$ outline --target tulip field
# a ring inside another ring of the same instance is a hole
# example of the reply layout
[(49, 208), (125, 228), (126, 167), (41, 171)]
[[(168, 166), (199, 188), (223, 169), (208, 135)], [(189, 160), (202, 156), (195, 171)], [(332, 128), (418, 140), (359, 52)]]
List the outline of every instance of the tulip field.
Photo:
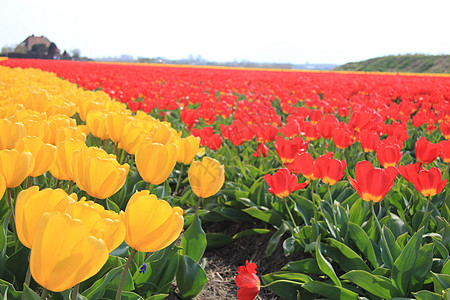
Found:
[[(48, 60), (2, 59), (0, 65), (0, 293), (1, 299), (240, 299), (320, 299), (450, 299), (450, 169), (450, 75), (326, 72), (141, 64), (104, 63)], [(212, 249), (217, 253), (235, 243), (264, 237), (261, 255), (267, 257), (282, 256), (287, 263), (269, 272), (253, 257), (243, 257), (231, 277), (217, 275), (235, 288), (227, 297), (204, 293), (212, 281), (208, 280), (206, 253)]]

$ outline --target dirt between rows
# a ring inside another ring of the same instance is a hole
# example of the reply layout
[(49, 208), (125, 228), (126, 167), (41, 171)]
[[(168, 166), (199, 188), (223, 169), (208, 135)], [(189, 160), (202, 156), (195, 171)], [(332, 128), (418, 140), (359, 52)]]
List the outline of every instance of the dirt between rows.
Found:
[[(282, 267), (290, 261), (302, 259), (303, 253), (295, 253), (287, 258), (284, 254), (282, 247), (282, 239), (276, 249), (269, 258), (265, 253), (268, 242), (273, 233), (268, 234), (247, 236), (239, 239), (231, 244), (218, 249), (207, 249), (203, 257), (206, 261), (205, 270), (208, 278), (208, 282), (202, 292), (195, 298), (196, 300), (231, 299), (237, 299), (237, 289), (234, 279), (237, 274), (238, 267), (245, 264), (246, 260), (257, 264), (257, 275), (260, 277), (265, 274), (280, 271)], [(225, 223), (212, 223), (203, 225), (205, 232), (218, 232), (233, 235), (248, 228), (263, 228), (264, 224), (236, 223)], [(277, 300), (282, 298), (273, 293), (267, 288), (263, 288), (258, 295), (257, 299)], [(168, 298), (169, 300), (182, 299), (176, 295), (176, 285), (174, 284), (171, 292)]]

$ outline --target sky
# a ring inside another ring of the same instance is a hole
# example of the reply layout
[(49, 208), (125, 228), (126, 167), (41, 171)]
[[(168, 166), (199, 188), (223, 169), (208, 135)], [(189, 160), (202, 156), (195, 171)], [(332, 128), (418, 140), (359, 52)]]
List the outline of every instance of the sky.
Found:
[(277, 1), (229, 0), (225, 1), (205, 0), (124, 1), (86, 0), (69, 1), (31, 0), (0, 0), (0, 47), (17, 45), (30, 35), (45, 36), (55, 43), (61, 51), (79, 49), (82, 56), (96, 58), (129, 55), (135, 57), (163, 57), (169, 59), (179, 59), (199, 56), (210, 61), (224, 62), (241, 61), (304, 64), (342, 64), (381, 56), (403, 54), (450, 54), (450, 0), (415, 1), (391, 0), (366, 1), (362, 0), (317, 0)]

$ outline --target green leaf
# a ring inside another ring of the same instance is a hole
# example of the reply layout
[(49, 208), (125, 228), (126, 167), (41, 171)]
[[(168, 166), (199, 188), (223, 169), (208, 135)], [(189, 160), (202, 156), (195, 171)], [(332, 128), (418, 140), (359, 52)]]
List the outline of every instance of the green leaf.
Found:
[(5, 267), (13, 274), (16, 281), (21, 283), (25, 281), (25, 277), (29, 266), (29, 262), (28, 257), (31, 250), (24, 246), (20, 246), (18, 250), (8, 257), (5, 263)]
[[(393, 264), (402, 251), (396, 242), (394, 236), (389, 228), (385, 226), (383, 226), (382, 231), (383, 237), (384, 235), (384, 241), (380, 243), (382, 244), (380, 245), (381, 255), (383, 261), (388, 268), (391, 269)], [(386, 244), (383, 242), (386, 241)]]
[(353, 299), (359, 299), (358, 294), (345, 288), (333, 285), (318, 281), (312, 281), (305, 283), (302, 287), (309, 291), (313, 293), (318, 294), (330, 299), (342, 300)]
[(278, 227), (280, 226), (282, 222), (282, 218), (276, 211), (272, 210), (261, 210), (255, 207), (250, 207), (242, 210), (251, 216), (258, 219), (271, 224)]
[(23, 296), (28, 300), (39, 300), (40, 298), (40, 296), (36, 294), (33, 290), (28, 287), (28, 285), (24, 284), (23, 287), (24, 288), (23, 292)]
[(359, 198), (355, 203), (351, 206), (349, 216), (349, 220), (359, 226), (361, 226), (369, 212), (369, 207), (368, 202), (363, 200)]
[(440, 254), (443, 259), (447, 259), (449, 255), (449, 253), (448, 251), (442, 242), (436, 238), (437, 237), (432, 236), (433, 243), (434, 243), (437, 249), (439, 254)]
[(315, 210), (316, 208), (314, 204), (309, 200), (302, 196), (297, 195), (295, 194), (291, 194), (290, 196), (294, 201), (295, 202), (294, 209), (296, 212), (300, 213), (306, 225), (308, 226), (312, 223), (310, 221), (314, 216)]
[(172, 245), (156, 252), (149, 256), (145, 261), (147, 265), (147, 270), (143, 275), (138, 268), (133, 277), (136, 287), (140, 291), (144, 291), (152, 294), (157, 293), (163, 293), (164, 294), (169, 293), (170, 287), (174, 279), (178, 266), (179, 247), (174, 246), (174, 242)]
[(256, 180), (250, 189), (250, 200), (258, 205), (262, 206), (266, 206), (267, 201), (266, 194), (267, 188), (265, 185), (265, 181), (262, 176), (257, 182)]
[(335, 284), (337, 286), (342, 287), (342, 285), (334, 270), (332, 266), (324, 257), (321, 252), (320, 247), (320, 236), (319, 236), (316, 241), (316, 260), (319, 267), (321, 271), (327, 275)]
[(441, 300), (443, 299), (441, 295), (425, 290), (421, 290), (423, 291), (420, 291), (412, 294), (414, 295), (416, 299), (421, 300)]
[(405, 247), (400, 255), (395, 261), (394, 265), (392, 269), (392, 279), (394, 286), (398, 289), (401, 294), (406, 296), (408, 294), (411, 281), (417, 258), (421, 244), (424, 228), (422, 227), (420, 231), (413, 235), (412, 237)]
[(413, 273), (412, 284), (412, 290), (417, 290), (421, 289), (425, 279), (429, 274), (433, 264), (434, 244), (430, 243), (420, 248), (416, 261), (415, 266)]
[(450, 275), (450, 260), (447, 260), (444, 265), (441, 271), (442, 274)]
[(230, 236), (226, 234), (222, 233), (206, 233), (207, 247), (210, 248), (220, 248), (224, 246), (228, 245), (234, 242), (234, 239)]
[(161, 300), (165, 299), (170, 295), (168, 294), (157, 294), (159, 295), (154, 295), (147, 298), (146, 300)]
[[(359, 270), (364, 270), (370, 273), (370, 268), (367, 266), (362, 258), (348, 246), (336, 240), (330, 238), (326, 240), (328, 241), (330, 246), (334, 247), (339, 250), (342, 255), (339, 259), (339, 264), (344, 270), (344, 271), (356, 269)], [(345, 267), (344, 265), (345, 262)]]
[(8, 225), (9, 223), (11, 214), (10, 210), (6, 215), (3, 220), (1, 220), (0, 227), (2, 231), (0, 233), (0, 279), (3, 275), (5, 266), (5, 263), (7, 256), (6, 257), (7, 243)]
[(117, 277), (120, 277), (123, 270), (123, 266), (120, 266), (115, 268), (110, 271), (103, 277), (98, 280), (89, 288), (82, 293), (87, 299), (94, 300), (98, 299), (103, 296), (106, 287), (110, 281)]
[(120, 211), (120, 209), (118, 205), (114, 202), (107, 198), (106, 201), (106, 206), (108, 210), (111, 210), (117, 213), (121, 212)]
[(342, 279), (348, 280), (352, 282), (370, 293), (378, 297), (385, 299), (390, 299), (399, 295), (397, 289), (393, 285), (390, 280), (382, 276), (372, 275), (371, 273), (361, 270), (353, 270), (341, 276)]
[(277, 231), (273, 234), (268, 243), (266, 250), (266, 255), (267, 257), (271, 255), (276, 248), (281, 238), (284, 234), (289, 229), (287, 225), (284, 222)]
[(251, 229), (248, 229), (240, 232), (236, 234), (232, 237), (235, 241), (236, 240), (242, 237), (253, 235), (264, 234), (266, 234), (272, 232), (268, 229), (264, 229), (255, 228)]
[(371, 241), (369, 237), (365, 231), (359, 226), (353, 222), (349, 222), (349, 234), (350, 238), (355, 244), (360, 251), (366, 256), (368, 260), (374, 268), (378, 268), (378, 264), (373, 246)]
[(408, 230), (405, 224), (401, 218), (396, 215), (392, 213), (389, 213), (388, 216), (387, 216), (380, 221), (381, 225), (384, 225), (388, 227), (396, 238), (408, 231)]
[(193, 221), (189, 227), (185, 232), (181, 240), (180, 247), (182, 248), (181, 253), (183, 255), (188, 255), (197, 262), (201, 259), (206, 248), (207, 242), (206, 236), (204, 230), (203, 232), (201, 221), (197, 214), (195, 215)]
[(292, 261), (285, 265), (281, 270), (301, 273), (316, 274), (320, 275), (324, 275), (324, 274), (320, 269), (315, 259), (311, 258), (307, 258), (299, 261)]
[(285, 299), (297, 299), (297, 296), (300, 290), (302, 290), (301, 286), (305, 283), (313, 280), (308, 276), (304, 274), (295, 273), (287, 272), (276, 272), (263, 275), (262, 278), (264, 284), (271, 284), (267, 287), (275, 293)]
[(176, 276), (177, 285), (181, 295), (185, 298), (193, 298), (200, 294), (208, 280), (205, 272), (191, 257), (184, 255), (179, 255), (179, 261)]
[(450, 287), (450, 275), (444, 274), (440, 274), (432, 273), (433, 277), (434, 289), (434, 291), (440, 294), (442, 294), (444, 290), (449, 289)]

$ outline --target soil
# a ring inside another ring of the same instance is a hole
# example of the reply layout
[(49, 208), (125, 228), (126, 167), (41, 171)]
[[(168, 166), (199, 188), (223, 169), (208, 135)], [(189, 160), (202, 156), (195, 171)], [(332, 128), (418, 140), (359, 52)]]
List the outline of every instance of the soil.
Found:
[[(281, 246), (282, 242), (286, 237), (284, 237), (270, 257), (267, 257), (265, 253), (268, 242), (274, 232), (268, 234), (247, 236), (219, 249), (207, 249), (203, 257), (206, 261), (205, 270), (208, 278), (208, 282), (203, 291), (194, 299), (198, 300), (231, 299), (236, 299), (238, 289), (234, 281), (239, 266), (245, 265), (246, 260), (257, 264), (257, 275), (260, 277), (265, 274), (279, 271), (290, 261), (303, 259), (303, 253), (296, 253), (290, 256), (286, 257)], [(225, 223), (215, 223), (203, 225), (205, 232), (218, 232), (232, 235), (249, 228), (264, 228), (264, 224), (236, 223)], [(267, 288), (263, 288), (259, 293), (256, 299), (278, 300), (282, 298), (273, 293)], [(180, 299), (176, 293), (176, 285), (174, 284), (171, 293), (167, 299), (171, 300)]]

